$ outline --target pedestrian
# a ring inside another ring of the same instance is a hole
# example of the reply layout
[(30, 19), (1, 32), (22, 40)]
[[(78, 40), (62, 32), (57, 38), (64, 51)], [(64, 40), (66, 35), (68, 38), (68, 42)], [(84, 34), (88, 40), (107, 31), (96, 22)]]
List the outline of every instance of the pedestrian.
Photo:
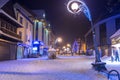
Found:
[(114, 48), (115, 60), (115, 61), (119, 61), (119, 54), (117, 48)]
[(48, 49), (50, 48), (45, 48), (47, 47), (43, 48), (43, 56), (47, 56), (48, 54)]
[(89, 54), (89, 49), (87, 48), (86, 53), (87, 57)]
[(99, 52), (100, 58), (102, 57), (102, 51), (100, 47), (98, 48)]

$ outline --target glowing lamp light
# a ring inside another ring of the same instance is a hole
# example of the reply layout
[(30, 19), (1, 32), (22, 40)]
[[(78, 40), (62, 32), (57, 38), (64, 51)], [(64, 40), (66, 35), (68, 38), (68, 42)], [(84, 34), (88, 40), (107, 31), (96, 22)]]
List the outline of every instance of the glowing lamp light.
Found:
[(79, 13), (81, 10), (81, 8), (82, 4), (81, 6), (82, 2), (79, 0), (70, 0), (67, 5), (67, 8), (70, 13), (75, 14)]
[(56, 49), (56, 51), (59, 51), (59, 49)]
[(118, 48), (120, 47), (120, 43), (116, 44), (111, 46)]
[[(94, 69), (98, 71), (102, 70), (106, 70), (105, 65), (103, 65), (107, 63), (101, 62), (101, 60), (99, 54), (98, 48), (97, 47), (96, 36), (93, 23), (92, 20), (92, 19), (89, 9), (85, 3), (84, 0), (69, 0), (67, 4), (67, 8), (69, 12), (76, 15), (76, 14), (80, 14), (80, 12), (83, 12), (85, 15), (89, 20), (91, 24), (91, 28), (93, 35), (92, 33), (93, 38), (93, 42), (96, 55), (95, 58), (95, 62), (92, 63)], [(100, 65), (99, 65), (95, 67), (94, 64), (96, 65), (96, 62), (100, 62)], [(102, 66), (101, 65), (105, 67), (103, 67), (100, 69), (101, 68), (98, 68)]]
[(62, 42), (62, 38), (59, 37), (57, 40), (59, 41), (57, 42)]
[(37, 47), (33, 47), (33, 51), (34, 49), (35, 51), (39, 49)]
[(33, 45), (34, 44), (39, 44), (39, 41), (34, 41)]
[(69, 44), (67, 44), (67, 47), (71, 47), (71, 45)]
[(75, 2), (71, 4), (71, 9), (74, 11), (78, 10), (79, 6), (78, 3)]
[(67, 49), (64, 49), (64, 51), (67, 51)]
[(64, 49), (67, 47), (63, 46), (63, 50)]
[(45, 18), (45, 16), (47, 15), (43, 14), (43, 18)]

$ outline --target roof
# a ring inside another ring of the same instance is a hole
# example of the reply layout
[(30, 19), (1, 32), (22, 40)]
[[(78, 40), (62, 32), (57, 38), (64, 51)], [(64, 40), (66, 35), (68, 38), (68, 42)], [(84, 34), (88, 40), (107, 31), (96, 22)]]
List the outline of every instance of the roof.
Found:
[(0, 13), (4, 14), (6, 16), (16, 23), (20, 26), (22, 27), (22, 25), (18, 22), (17, 21), (17, 20), (12, 17), (4, 11), (1, 9), (0, 8)]
[[(32, 19), (34, 15), (31, 10), (31, 13), (30, 10), (27, 9), (20, 5), (21, 4), (15, 3), (14, 6), (15, 13), (17, 14), (16, 11), (18, 11), (28, 20), (32, 23), (33, 23), (32, 20), (34, 19)], [(17, 16), (17, 15), (16, 14), (16, 16)]]
[(115, 38), (120, 36), (120, 29), (116, 31), (110, 38)]
[(3, 4), (5, 5), (0, 8), (12, 17), (16, 19), (15, 14), (13, 7), (13, 3), (14, 4), (12, 0), (10, 0), (5, 4)]
[(0, 8), (1, 8), (10, 0), (0, 0)]

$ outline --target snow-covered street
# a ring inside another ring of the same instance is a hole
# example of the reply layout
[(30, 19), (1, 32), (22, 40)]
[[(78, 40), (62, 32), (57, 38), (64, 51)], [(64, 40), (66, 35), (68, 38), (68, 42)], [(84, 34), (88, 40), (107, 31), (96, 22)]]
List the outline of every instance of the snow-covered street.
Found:
[(91, 64), (94, 60), (94, 58), (93, 57), (83, 56), (59, 56), (58, 59), (52, 59), (50, 60), (44, 57), (44, 58), (25, 59), (17, 60), (5, 61), (1, 61), (0, 64), (0, 80), (107, 80), (107, 78), (103, 75), (102, 75), (96, 71), (93, 70)]

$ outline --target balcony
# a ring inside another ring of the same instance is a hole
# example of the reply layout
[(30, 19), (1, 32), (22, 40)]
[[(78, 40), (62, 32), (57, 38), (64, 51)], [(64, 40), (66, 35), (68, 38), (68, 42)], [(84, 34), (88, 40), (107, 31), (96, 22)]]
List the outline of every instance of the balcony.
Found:
[[(11, 36), (16, 38), (20, 40), (21, 38), (21, 36), (14, 32), (7, 29), (3, 27), (1, 27), (0, 30), (4, 33)], [(9, 37), (9, 36), (8, 35), (8, 37)]]

